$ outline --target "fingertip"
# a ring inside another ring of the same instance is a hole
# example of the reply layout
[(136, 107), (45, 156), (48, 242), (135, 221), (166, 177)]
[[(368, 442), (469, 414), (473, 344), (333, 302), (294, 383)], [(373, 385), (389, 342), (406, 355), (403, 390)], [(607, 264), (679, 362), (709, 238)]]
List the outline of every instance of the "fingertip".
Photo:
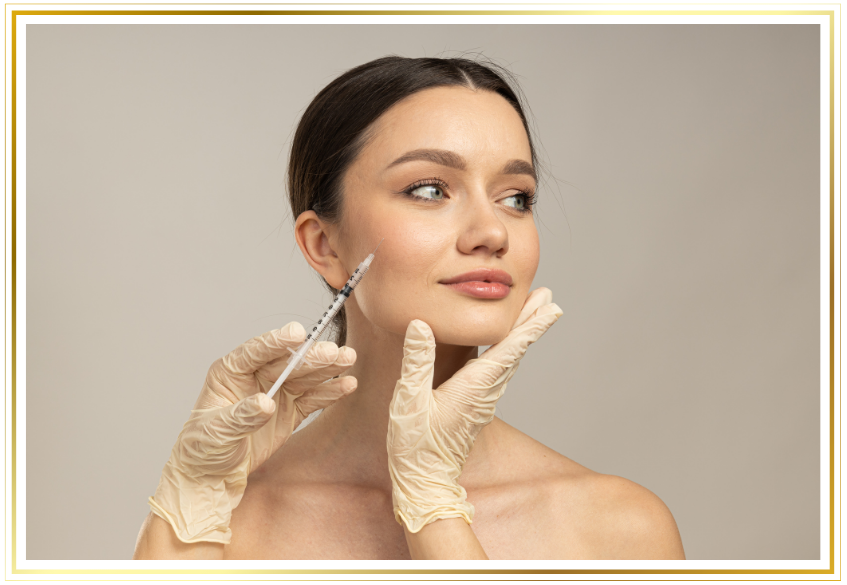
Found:
[(307, 334), (305, 328), (299, 322), (293, 321), (288, 324), (277, 331), (279, 336), (291, 341), (305, 341), (306, 336)]
[(266, 394), (259, 392), (254, 399), (257, 403), (262, 412), (266, 414), (273, 414), (276, 409), (276, 405), (273, 399)]
[(320, 359), (318, 361), (330, 363), (335, 362), (339, 356), (339, 348), (334, 342), (328, 341), (317, 341), (309, 352), (314, 352), (314, 357)]
[(410, 322), (404, 342), (404, 352), (401, 373), (401, 380), (397, 382), (408, 390), (412, 387), (418, 387), (428, 379), (431, 386), (435, 355), (435, 340), (431, 329), (425, 322), (416, 319)]
[(236, 427), (243, 429), (253, 429), (264, 425), (271, 417), (276, 408), (274, 401), (265, 394), (261, 392), (250, 396), (240, 401), (233, 406), (231, 410), (231, 415)]
[(339, 349), (339, 361), (350, 365), (354, 364), (357, 358), (357, 353), (352, 347), (344, 346)]
[(356, 377), (350, 376), (345, 377), (346, 381), (344, 390), (346, 394), (351, 394), (356, 390), (358, 386), (358, 381)]
[(407, 328), (406, 337), (423, 341), (427, 340), (433, 335), (430, 327), (424, 321), (417, 319), (413, 319), (409, 324)]
[(415, 319), (409, 323), (404, 341), (404, 354), (408, 356), (434, 349), (435, 343), (434, 336), (430, 327), (422, 320)]
[(555, 315), (557, 318), (563, 315), (562, 309), (555, 303), (550, 303), (538, 309), (538, 315)]
[(549, 288), (545, 287), (539, 287), (533, 291), (532, 296), (536, 297), (540, 304), (548, 304), (552, 302), (552, 292)]

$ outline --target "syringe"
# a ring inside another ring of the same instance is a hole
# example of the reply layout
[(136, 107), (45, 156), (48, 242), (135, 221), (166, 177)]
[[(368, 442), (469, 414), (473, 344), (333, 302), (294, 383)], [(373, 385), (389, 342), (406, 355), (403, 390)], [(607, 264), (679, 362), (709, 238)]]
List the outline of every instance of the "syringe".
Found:
[(268, 396), (272, 398), (291, 372), (301, 366), (306, 354), (338, 312), (349, 296), (360, 282), (370, 266), (376, 252), (384, 239), (382, 239), (376, 248), (358, 267), (313, 329), (309, 334), (303, 344), (296, 350), (290, 350), (293, 354), (285, 370), (268, 392)]

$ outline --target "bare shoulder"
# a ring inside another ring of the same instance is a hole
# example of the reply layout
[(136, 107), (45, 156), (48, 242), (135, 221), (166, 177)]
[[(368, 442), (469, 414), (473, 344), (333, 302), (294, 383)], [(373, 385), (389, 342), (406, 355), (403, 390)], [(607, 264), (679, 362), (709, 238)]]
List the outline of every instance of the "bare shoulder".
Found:
[(582, 479), (579, 490), (582, 500), (585, 525), (584, 538), (603, 559), (673, 559), (684, 560), (685, 556), (679, 532), (672, 514), (664, 502), (650, 490), (630, 480), (618, 476), (595, 473)]
[[(479, 484), (512, 485), (519, 483), (534, 484), (545, 483), (558, 478), (577, 478), (596, 473), (548, 447), (495, 416), (493, 420), (484, 430), (476, 443), (483, 443), (485, 452), (482, 459), (489, 461), (488, 465), (480, 466), (475, 478)], [(466, 465), (461, 478), (466, 479), (470, 465)], [(471, 458), (476, 454), (472, 449)], [(475, 443), (474, 450), (479, 449)]]
[(626, 559), (685, 559), (684, 553), (677, 525), (669, 509), (661, 499), (648, 489), (623, 477), (598, 473), (557, 452), (499, 420), (501, 437), (509, 437), (502, 443), (510, 445), (508, 458), (521, 462), (518, 468), (520, 475), (527, 479), (527, 496), (535, 502), (536, 527), (543, 523), (546, 541), (557, 548), (554, 558)]

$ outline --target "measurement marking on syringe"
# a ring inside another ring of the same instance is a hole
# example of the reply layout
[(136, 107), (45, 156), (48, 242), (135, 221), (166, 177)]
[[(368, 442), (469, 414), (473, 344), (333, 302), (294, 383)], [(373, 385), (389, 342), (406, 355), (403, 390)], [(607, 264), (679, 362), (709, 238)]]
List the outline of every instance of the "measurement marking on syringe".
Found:
[(268, 392), (269, 398), (274, 395), (293, 369), (299, 368), (303, 361), (308, 351), (314, 343), (315, 339), (321, 335), (326, 327), (336, 315), (355, 288), (361, 281), (368, 270), (376, 252), (384, 239), (382, 239), (374, 251), (355, 270), (322, 317), (313, 328), (302, 345), (296, 350), (288, 350), (293, 354), (285, 370)]

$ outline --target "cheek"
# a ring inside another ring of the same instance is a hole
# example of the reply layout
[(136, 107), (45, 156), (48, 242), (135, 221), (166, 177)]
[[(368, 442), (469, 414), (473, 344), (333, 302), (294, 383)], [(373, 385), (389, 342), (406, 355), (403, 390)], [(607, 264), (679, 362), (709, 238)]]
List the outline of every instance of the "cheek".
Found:
[[(514, 263), (517, 269), (516, 275), (520, 278), (519, 285), (514, 287), (516, 295), (514, 310), (514, 319), (516, 320), (522, 310), (524, 302), (531, 290), (540, 260), (540, 244), (537, 231), (533, 225), (531, 229), (522, 234), (521, 245), (514, 250), (515, 254)], [(535, 286), (543, 286), (542, 282)]]
[(354, 293), (358, 306), (366, 318), (375, 325), (391, 332), (404, 335), (410, 320), (431, 317), (422, 308), (432, 305), (432, 281), (437, 278), (434, 272), (456, 241), (441, 230), (437, 230), (413, 221), (402, 221), (395, 213), (396, 218), (360, 224), (359, 230), (370, 234), (374, 242), (384, 239), (365, 278)]
[(510, 251), (499, 263), (512, 274), (516, 282), (509, 296), (501, 301), (483, 302), (460, 296), (436, 282), (441, 278), (453, 274), (459, 266), (468, 267), (467, 258), (461, 258), (456, 248), (457, 234), (445, 221), (427, 221), (416, 214), (375, 206), (358, 206), (357, 213), (350, 216), (349, 233), (356, 238), (352, 248), (361, 250), (361, 258), (351, 258), (353, 268), (384, 238), (367, 275), (354, 293), (357, 304), (366, 319), (379, 328), (403, 336), (409, 323), (412, 319), (421, 319), (429, 324), (439, 342), (470, 346), (495, 344), (507, 334), (523, 307), (538, 266), (540, 253), (538, 235), (533, 223), (510, 227)]
[(520, 238), (515, 241), (519, 243), (514, 247), (514, 255), (513, 262), (519, 272), (522, 286), (524, 283), (528, 290), (531, 285), (537, 271), (540, 259), (540, 244), (537, 230), (534, 225), (524, 230), (520, 234)]

